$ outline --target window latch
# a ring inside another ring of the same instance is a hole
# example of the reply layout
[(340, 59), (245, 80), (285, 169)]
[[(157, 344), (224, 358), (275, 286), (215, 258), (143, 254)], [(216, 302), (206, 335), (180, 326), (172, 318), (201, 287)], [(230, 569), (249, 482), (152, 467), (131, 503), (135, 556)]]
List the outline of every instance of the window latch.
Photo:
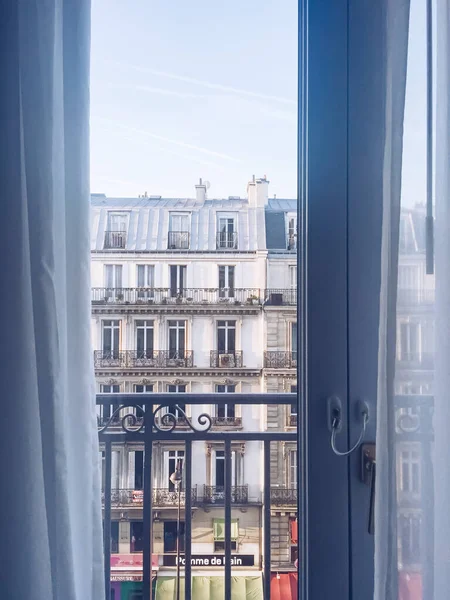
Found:
[(362, 445), (361, 450), (361, 479), (363, 483), (370, 486), (369, 512), (368, 525), (368, 533), (373, 536), (374, 532), (374, 519), (375, 497), (376, 473), (376, 447), (374, 443), (367, 443)]

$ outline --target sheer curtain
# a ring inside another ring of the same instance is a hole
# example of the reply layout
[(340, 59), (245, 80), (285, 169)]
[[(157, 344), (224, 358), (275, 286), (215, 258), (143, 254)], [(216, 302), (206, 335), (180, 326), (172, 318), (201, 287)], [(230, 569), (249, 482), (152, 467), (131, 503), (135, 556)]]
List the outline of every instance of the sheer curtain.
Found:
[(0, 437), (1, 490), (0, 495), (0, 594), (2, 599), (53, 600), (98, 600), (104, 597), (99, 463), (94, 398), (95, 393), (90, 338), (89, 173), (89, 82), (90, 4), (89, 0), (8, 0), (2, 3), (0, 22), (0, 60), (2, 77), (0, 154), (2, 229), (0, 234), (1, 286), (1, 355), (0, 366), (2, 431)]
[[(405, 540), (398, 541), (397, 529), (399, 500), (396, 493), (406, 487), (403, 478), (413, 477), (411, 469), (406, 475), (397, 467), (396, 430), (399, 426), (399, 414), (394, 407), (394, 396), (396, 308), (400, 206), (401, 140), (403, 116), (400, 104), (404, 101), (405, 91), (407, 12), (405, 3), (402, 15), (390, 21), (393, 27), (400, 28), (392, 39), (391, 49), (399, 71), (388, 94), (388, 114), (390, 97), (397, 96), (398, 112), (390, 114), (391, 127), (387, 127), (384, 198), (381, 302), (380, 314), (377, 446), (376, 514), (375, 523), (375, 600), (447, 600), (450, 596), (450, 304), (450, 36), (450, 0), (436, 0), (433, 4), (435, 11), (435, 40), (436, 64), (435, 91), (436, 97), (435, 142), (435, 283), (434, 398), (430, 403), (426, 395), (416, 396), (406, 414), (409, 424), (418, 464), (416, 499), (409, 509), (416, 514), (416, 527), (409, 532), (411, 545), (415, 547), (415, 559), (410, 559), (409, 573), (402, 563), (404, 557), (396, 555)], [(422, 237), (425, 230), (423, 211), (422, 224), (415, 224)], [(398, 581), (398, 568), (403, 569), (402, 580)]]

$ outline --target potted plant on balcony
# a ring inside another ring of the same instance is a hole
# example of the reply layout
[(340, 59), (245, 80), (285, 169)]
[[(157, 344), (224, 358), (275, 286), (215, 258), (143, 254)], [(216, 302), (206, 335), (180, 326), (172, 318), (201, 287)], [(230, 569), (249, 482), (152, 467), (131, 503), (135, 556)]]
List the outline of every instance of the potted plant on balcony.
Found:
[(181, 294), (179, 292), (176, 297), (176, 304), (182, 304), (183, 300), (183, 298)]
[(123, 293), (120, 293), (116, 295), (116, 300), (120, 302), (122, 302), (124, 300), (124, 296)]
[(247, 303), (250, 304), (258, 304), (259, 300), (258, 296), (254, 295), (250, 295), (247, 299)]

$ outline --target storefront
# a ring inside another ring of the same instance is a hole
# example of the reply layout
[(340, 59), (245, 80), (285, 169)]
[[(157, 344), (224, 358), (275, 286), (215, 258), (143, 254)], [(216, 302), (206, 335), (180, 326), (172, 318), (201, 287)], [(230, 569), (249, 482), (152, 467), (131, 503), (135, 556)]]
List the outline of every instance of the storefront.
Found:
[[(143, 561), (142, 553), (136, 554), (115, 554), (111, 555), (111, 573), (110, 577), (111, 585), (111, 600), (142, 600)], [(158, 567), (158, 556), (153, 554), (152, 561), (152, 570), (153, 586), (155, 586)]]
[[(198, 600), (224, 600), (224, 567), (225, 561), (223, 554), (196, 554), (191, 556), (192, 580), (192, 597)], [(263, 585), (262, 572), (256, 564), (254, 555), (232, 554), (232, 576), (231, 587), (233, 600), (245, 600), (249, 598), (253, 600), (263, 600)], [(176, 589), (176, 555), (169, 554), (160, 557), (159, 569), (156, 581), (155, 600), (173, 600)], [(180, 560), (181, 571), (180, 576), (180, 597), (184, 598), (185, 580), (184, 576), (185, 558), (182, 554)]]

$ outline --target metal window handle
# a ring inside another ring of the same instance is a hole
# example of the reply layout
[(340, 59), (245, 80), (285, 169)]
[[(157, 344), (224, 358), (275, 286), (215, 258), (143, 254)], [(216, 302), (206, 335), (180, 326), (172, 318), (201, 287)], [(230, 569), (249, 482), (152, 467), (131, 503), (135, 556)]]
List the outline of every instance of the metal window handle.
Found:
[(365, 443), (361, 449), (361, 478), (362, 482), (370, 486), (369, 512), (368, 523), (368, 533), (373, 536), (374, 532), (374, 521), (375, 499), (376, 477), (376, 448), (374, 443)]
[(369, 418), (369, 404), (365, 401), (359, 401), (356, 406), (357, 414), (362, 420), (362, 424), (361, 431), (357, 440), (349, 450), (345, 451), (338, 450), (336, 444), (336, 438), (342, 427), (342, 407), (340, 399), (335, 396), (328, 398), (328, 426), (331, 432), (331, 447), (335, 455), (344, 457), (348, 456), (357, 450), (364, 438)]

